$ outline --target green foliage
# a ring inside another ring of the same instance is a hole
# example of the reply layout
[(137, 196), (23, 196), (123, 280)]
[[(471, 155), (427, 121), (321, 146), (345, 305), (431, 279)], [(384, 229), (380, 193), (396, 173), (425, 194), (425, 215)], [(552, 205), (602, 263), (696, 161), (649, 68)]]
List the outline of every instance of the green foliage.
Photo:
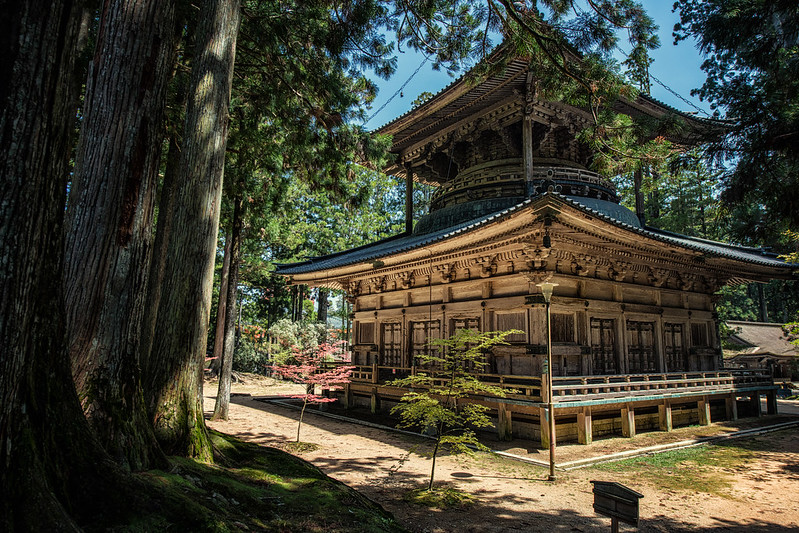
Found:
[[(567, 0), (547, 0), (538, 2), (530, 9), (523, 3), (500, 0), (494, 14), (512, 54), (529, 57), (536, 76), (536, 87), (541, 97), (559, 100), (586, 109), (591, 113), (594, 125), (582, 133), (581, 138), (600, 153), (595, 162), (596, 170), (614, 173), (630, 171), (655, 159), (660, 159), (672, 150), (664, 135), (678, 131), (684, 125), (672, 115), (660, 120), (631, 118), (611, 111), (611, 105), (619, 96), (634, 99), (638, 92), (629, 85), (612, 57), (623, 34), (631, 50), (622, 66), (627, 69), (626, 77), (644, 87), (651, 58), (649, 53), (660, 45), (656, 32), (657, 27), (639, 3), (631, 0), (578, 2)], [(501, 62), (487, 69), (501, 67)]]
[(265, 338), (254, 336), (246, 332), (247, 327), (245, 327), (245, 332), (241, 332), (234, 350), (233, 363), (233, 368), (235, 371), (261, 374), (267, 374), (267, 367), (270, 363), (268, 353), (267, 342)]
[(597, 111), (595, 126), (584, 130), (578, 135), (578, 139), (586, 143), (597, 152), (592, 165), (596, 171), (605, 175), (618, 175), (632, 172), (642, 167), (659, 164), (667, 160), (675, 151), (670, 142), (660, 135), (656, 135), (657, 130), (677, 129), (673, 125), (667, 128), (662, 121), (647, 120), (642, 118), (634, 119), (627, 115), (616, 113), (609, 109), (603, 108)]
[(327, 331), (324, 324), (306, 321), (296, 322), (285, 318), (279, 320), (269, 328), (268, 333), (276, 341), (272, 348), (275, 348), (274, 357), (275, 364), (283, 364), (289, 359), (294, 348), (304, 351), (315, 349), (327, 339)]
[(507, 391), (499, 387), (481, 382), (472, 372), (485, 367), (484, 353), (493, 346), (506, 343), (503, 338), (520, 331), (492, 332), (481, 333), (468, 329), (460, 329), (448, 339), (433, 339), (428, 343), (432, 353), (417, 355), (417, 364), (430, 369), (387, 383), (394, 386), (415, 389), (403, 396), (399, 404), (392, 409), (392, 414), (400, 414), (400, 426), (435, 431), (435, 443), (428, 491), (432, 490), (436, 457), (441, 446), (447, 447), (451, 452), (471, 454), (473, 449), (489, 450), (478, 441), (475, 429), (492, 427), (486, 406), (459, 401), (473, 394), (488, 394), (504, 398)]
[[(783, 330), (787, 339), (793, 344), (799, 346), (799, 321), (794, 321), (783, 325)], [(793, 362), (796, 363), (796, 361)]]
[(418, 95), (416, 99), (413, 100), (411, 106), (415, 107), (420, 105), (432, 98), (434, 94), (428, 91), (423, 91)]
[(780, 258), (792, 263), (799, 264), (799, 232), (795, 232), (787, 229), (784, 233), (784, 237), (793, 245), (794, 251), (790, 253), (780, 256)]
[(756, 321), (758, 317), (757, 314), (757, 304), (749, 293), (747, 285), (736, 285), (734, 286), (725, 286), (719, 291), (722, 297), (716, 305), (716, 310), (719, 316), (719, 321), (735, 320)]
[(728, 120), (728, 130), (722, 139), (711, 147), (711, 155), (731, 162), (732, 168), (725, 176), (723, 198), (739, 222), (739, 237), (752, 237), (765, 244), (787, 226), (795, 229), (799, 223), (799, 42), (796, 38), (796, 29), (799, 25), (799, 12), (794, 1), (749, 0), (679, 0), (675, 4), (681, 19), (674, 29), (675, 40), (694, 38), (706, 58), (702, 66), (707, 75), (706, 83), (693, 93), (710, 102), (718, 117)]

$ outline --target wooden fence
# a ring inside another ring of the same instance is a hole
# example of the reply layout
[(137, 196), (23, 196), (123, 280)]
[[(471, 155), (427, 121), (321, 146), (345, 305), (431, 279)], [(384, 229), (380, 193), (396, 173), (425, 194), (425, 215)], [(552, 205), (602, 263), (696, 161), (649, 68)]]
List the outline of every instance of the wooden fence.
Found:
[[(557, 402), (620, 397), (651, 396), (663, 396), (679, 393), (704, 392), (709, 393), (774, 386), (773, 378), (768, 370), (724, 370), (689, 372), (553, 377), (553, 401)], [(443, 373), (418, 367), (399, 367), (372, 365), (347, 365), (354, 367), (351, 376), (351, 383), (390, 386), (391, 381), (422, 372), (432, 375), (436, 384), (443, 384), (447, 378)], [(507, 397), (537, 402), (542, 401), (542, 377), (478, 373), (473, 375), (485, 383), (500, 387), (507, 391)]]

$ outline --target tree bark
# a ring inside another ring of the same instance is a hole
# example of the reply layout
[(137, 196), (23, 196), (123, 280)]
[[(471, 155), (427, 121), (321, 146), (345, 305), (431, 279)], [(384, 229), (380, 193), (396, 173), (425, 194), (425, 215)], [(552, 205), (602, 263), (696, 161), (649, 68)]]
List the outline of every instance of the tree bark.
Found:
[(651, 170), (651, 177), (653, 181), (653, 186), (650, 195), (651, 200), (650, 207), (651, 217), (656, 225), (661, 216), (660, 207), (659, 183), (660, 175), (656, 172)]
[[(165, 274), (166, 255), (174, 208), (180, 162), (180, 147), (177, 132), (172, 132), (169, 136), (169, 142), (164, 175), (158, 207), (158, 219), (149, 272), (146, 306), (141, 331), (140, 352), (139, 356), (140, 366), (144, 369), (152, 347), (158, 308), (161, 296), (161, 288)], [(143, 378), (143, 385), (150, 385), (144, 373)], [(145, 399), (149, 396), (145, 389)]]
[(645, 226), (646, 222), (645, 208), (645, 204), (643, 190), (643, 170), (639, 168), (634, 171), (634, 189), (635, 207), (636, 215), (640, 222), (641, 226)]
[(114, 485), (122, 473), (92, 437), (72, 382), (67, 349), (61, 277), (63, 268), (64, 224), (69, 157), (77, 105), (72, 81), (82, 4), (64, 0), (55, 0), (46, 3), (2, 0), (0, 24), (0, 144), (4, 151), (0, 163), (0, 369), (0, 531), (78, 531), (78, 526), (96, 506), (113, 505)]
[[(66, 311), (68, 343), (76, 386), (87, 418), (101, 443), (120, 464), (134, 470), (148, 469), (152, 461), (165, 465), (148, 419), (141, 387), (138, 358), (152, 240), (153, 211), (163, 136), (162, 121), (173, 57), (174, 5), (170, 0), (109, 0), (101, 13), (95, 56), (90, 64), (84, 108), (84, 116), (68, 203), (65, 271)], [(131, 28), (136, 28), (136, 39), (130, 39)]]
[(756, 286), (757, 291), (758, 307), (758, 320), (761, 322), (769, 322), (768, 315), (767, 301), (764, 293), (764, 283), (757, 283)]
[(191, 456), (207, 461), (212, 461), (211, 448), (204, 422), (201, 389), (209, 323), (214, 262), (216, 251), (232, 76), (239, 19), (239, 0), (206, 0), (201, 7), (196, 42), (196, 51), (189, 94), (179, 180), (167, 249), (165, 272), (151, 353), (146, 363), (149, 399), (157, 438), (167, 453)]
[[(227, 311), (223, 329), (224, 347), (221, 360), (217, 395), (212, 420), (227, 420), (229, 411), (232, 365), (235, 345), (236, 327), (237, 288), (240, 260), (241, 235), (242, 231), (242, 198), (236, 197), (235, 202), (232, 226), (229, 236), (230, 244), (229, 275), (225, 296), (226, 306)], [(220, 293), (220, 302), (222, 299), (222, 293)]]
[(329, 303), (328, 294), (329, 296), (329, 289), (321, 288), (318, 291), (318, 308), (317, 321), (321, 323), (325, 324), (327, 323)]
[[(214, 341), (213, 358), (211, 362), (211, 367), (215, 375), (220, 375), (224, 348), (227, 318), (228, 289), (231, 261), (231, 244), (233, 240), (232, 232), (228, 232), (225, 242), (223, 263), (220, 278), (220, 285), (218, 301)], [(231, 311), (235, 318), (235, 308)]]

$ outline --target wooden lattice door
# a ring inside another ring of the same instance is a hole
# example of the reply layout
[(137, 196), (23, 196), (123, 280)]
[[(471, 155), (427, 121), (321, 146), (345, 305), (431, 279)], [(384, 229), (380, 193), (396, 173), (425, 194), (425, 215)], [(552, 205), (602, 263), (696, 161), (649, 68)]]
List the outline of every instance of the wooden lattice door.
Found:
[(665, 337), (664, 348), (666, 363), (666, 372), (674, 372), (687, 371), (688, 367), (684, 342), (684, 337), (683, 324), (671, 323), (664, 323), (664, 333)]
[(630, 373), (644, 373), (655, 372), (656, 368), (654, 344), (654, 323), (648, 322), (627, 321), (627, 336), (628, 364)]
[(389, 366), (398, 367), (402, 366), (402, 346), (401, 323), (383, 323), (382, 327), (381, 366)]
[[(472, 330), (479, 333), (480, 331), (480, 322), (479, 318), (462, 318), (460, 317), (452, 319), (451, 324), (451, 333), (455, 333), (461, 330)], [(483, 356), (482, 365), (478, 364), (470, 363), (464, 366), (464, 370), (477, 373), (486, 372), (488, 363), (485, 358), (485, 353)], [(471, 348), (471, 344), (466, 346)]]
[(618, 372), (616, 361), (615, 319), (606, 319), (592, 318), (590, 322), (591, 330), (591, 342), (593, 369), (593, 374), (597, 375), (614, 374)]
[(430, 341), (441, 337), (439, 320), (431, 320), (429, 321), (418, 321), (412, 323), (411, 348), (411, 353), (413, 364), (418, 364), (415, 357), (422, 354), (437, 355), (439, 348), (428, 345)]

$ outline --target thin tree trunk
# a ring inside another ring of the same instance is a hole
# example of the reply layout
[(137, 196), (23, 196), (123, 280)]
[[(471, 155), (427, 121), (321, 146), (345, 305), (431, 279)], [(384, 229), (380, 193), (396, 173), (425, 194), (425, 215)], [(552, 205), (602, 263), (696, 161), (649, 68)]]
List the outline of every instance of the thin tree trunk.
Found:
[(318, 291), (318, 308), (317, 321), (323, 324), (327, 324), (329, 303), (328, 294), (329, 296), (329, 289), (321, 288)]
[(636, 215), (640, 222), (641, 226), (645, 226), (646, 222), (645, 209), (645, 204), (643, 190), (643, 170), (639, 168), (634, 171), (634, 186), (635, 208)]
[(765, 297), (764, 290), (764, 283), (756, 283), (758, 303), (759, 305), (758, 320), (761, 322), (768, 322), (768, 316), (767, 301)]
[(303, 320), (304, 312), (305, 288), (307, 287), (304, 285), (299, 285), (297, 295), (297, 319), (295, 320), (299, 322)]
[(216, 252), (231, 86), (239, 18), (239, 0), (206, 0), (201, 7), (197, 36), (197, 46), (187, 109), (180, 177), (167, 250), (167, 259), (152, 349), (146, 367), (151, 406), (157, 439), (168, 453), (191, 456), (208, 461), (212, 460), (211, 446), (205, 426), (201, 390), (210, 312), (214, 262)]
[(0, 168), (0, 370), (0, 531), (77, 531), (90, 512), (115, 504), (114, 484), (121, 479), (121, 472), (92, 436), (80, 406), (72, 379), (67, 349), (61, 277), (63, 269), (64, 221), (69, 157), (77, 105), (72, 82), (82, 3), (57, 0), (46, 2), (0, 1), (0, 143), (3, 149)]
[(652, 220), (656, 225), (661, 216), (660, 209), (660, 198), (658, 185), (660, 176), (657, 172), (651, 170), (652, 186), (652, 191), (650, 195), (651, 201), (650, 210)]
[[(237, 288), (240, 259), (241, 236), (242, 228), (242, 199), (236, 197), (232, 225), (229, 237), (230, 243), (230, 271), (225, 296), (227, 315), (224, 325), (224, 349), (222, 353), (217, 394), (212, 420), (227, 420), (229, 411), (232, 365), (235, 345), (236, 329), (235, 325)], [(222, 297), (220, 293), (220, 301)]]
[(308, 401), (306, 397), (303, 401), (303, 405), (301, 411), (298, 423), (297, 435), (297, 439), (296, 442), (299, 443), (300, 441), (300, 436), (301, 426), (303, 421), (304, 415), (304, 413), (306, 409)]
[[(226, 330), (228, 302), (228, 284), (230, 271), (231, 255), (232, 232), (228, 232), (225, 240), (224, 253), (222, 268), (220, 275), (220, 287), (218, 295), (218, 299), (214, 341), (214, 347), (212, 356), (211, 367), (213, 374), (220, 375), (224, 348)], [(235, 308), (233, 308), (232, 312), (235, 317)]]
[[(96, 53), (90, 64), (84, 108), (84, 116), (68, 204), (65, 271), (66, 311), (68, 342), (76, 386), (89, 423), (105, 448), (121, 465), (134, 470), (147, 469), (153, 460), (162, 466), (167, 463), (157, 446), (146, 411), (141, 386), (138, 359), (152, 240), (153, 209), (160, 161), (166, 89), (172, 66), (174, 3), (168, 0), (109, 0), (101, 14)], [(129, 38), (131, 28), (136, 28), (136, 39)]]

